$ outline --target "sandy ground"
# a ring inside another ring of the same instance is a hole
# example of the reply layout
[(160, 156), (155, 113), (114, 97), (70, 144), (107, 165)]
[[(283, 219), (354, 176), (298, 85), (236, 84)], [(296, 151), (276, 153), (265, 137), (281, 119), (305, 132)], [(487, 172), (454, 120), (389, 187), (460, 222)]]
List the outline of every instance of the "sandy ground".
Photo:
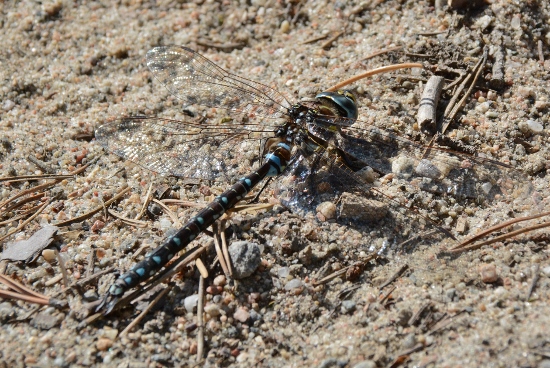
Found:
[[(74, 218), (105, 202), (127, 185), (131, 191), (111, 208), (125, 217), (135, 217), (142, 205), (149, 185), (168, 184), (180, 198), (202, 205), (227, 188), (230, 183), (193, 181), (156, 175), (103, 150), (92, 137), (97, 127), (118, 117), (140, 114), (186, 119), (179, 103), (156, 82), (144, 64), (145, 52), (158, 45), (174, 44), (192, 47), (231, 72), (268, 84), (296, 102), (362, 71), (397, 62), (446, 62), (449, 69), (460, 70), (476, 65), (488, 45), (488, 62), (465, 105), (446, 134), (493, 158), (511, 165), (524, 173), (518, 180), (533, 187), (530, 197), (514, 203), (509, 197), (478, 207), (473, 202), (440, 212), (440, 220), (454, 230), (463, 214), (468, 224), (461, 237), (511, 218), (548, 210), (549, 131), (550, 5), (545, 1), (493, 1), (473, 9), (449, 9), (428, 1), (316, 2), (285, 2), (269, 0), (213, 2), (200, 0), (192, 3), (181, 1), (68, 2), (1, 1), (0, 177), (65, 173), (91, 163), (83, 173), (56, 183), (46, 191), (48, 197), (60, 195), (40, 216), (2, 242), (2, 246), (28, 238), (41, 227)], [(438, 257), (438, 252), (449, 242), (398, 245), (394, 231), (383, 223), (366, 227), (334, 221), (318, 221), (314, 215), (296, 216), (278, 204), (273, 210), (235, 216), (236, 237), (260, 244), (263, 250), (260, 270), (236, 285), (207, 279), (205, 360), (197, 363), (197, 316), (184, 308), (184, 299), (198, 292), (198, 274), (192, 270), (170, 282), (172, 288), (155, 308), (125, 336), (117, 336), (145, 306), (150, 297), (122, 311), (90, 323), (87, 304), (102, 295), (114, 278), (112, 272), (61, 293), (60, 264), (48, 250), (31, 263), (3, 262), (3, 273), (45, 295), (54, 295), (66, 305), (37, 309), (30, 303), (5, 300), (0, 304), (0, 359), (2, 367), (101, 366), (136, 367), (162, 366), (377, 367), (386, 366), (485, 367), (550, 367), (550, 270), (548, 233), (541, 230), (452, 257)], [(71, 284), (110, 267), (126, 270), (179, 226), (165, 213), (144, 219), (146, 227), (138, 229), (100, 213), (61, 229), (54, 245), (60, 249)], [(355, 84), (361, 119), (425, 142), (414, 122), (424, 83), (434, 69), (397, 72)], [(354, 278), (339, 277), (318, 287), (311, 281), (363, 260), (382, 247), (384, 256), (357, 271)], [(2, 181), (0, 201), (45, 181)], [(0, 237), (17, 228), (22, 220), (7, 221), (21, 212), (2, 213)], [(172, 210), (182, 222), (195, 214), (198, 208), (173, 206)], [(495, 82), (495, 62), (503, 55), (502, 78)], [(401, 269), (405, 270), (389, 286), (380, 287)], [(276, 202), (268, 189), (261, 201)], [(413, 215), (411, 221), (410, 238), (417, 234)], [(205, 235), (196, 242), (206, 244), (211, 240)], [(324, 43), (341, 32), (329, 46)], [(397, 47), (395, 51), (372, 54)]]

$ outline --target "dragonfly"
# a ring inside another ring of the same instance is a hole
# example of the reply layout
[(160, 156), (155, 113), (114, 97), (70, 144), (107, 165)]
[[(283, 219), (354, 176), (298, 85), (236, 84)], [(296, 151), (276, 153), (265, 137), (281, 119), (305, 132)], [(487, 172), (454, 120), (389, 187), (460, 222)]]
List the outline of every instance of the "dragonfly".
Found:
[[(407, 235), (417, 230), (417, 224), (435, 228), (442, 238), (454, 239), (454, 235), (434, 219), (422, 203), (415, 203), (415, 193), (426, 192), (430, 195), (490, 202), (518, 195), (526, 190), (522, 174), (508, 165), (478, 154), (457, 153), (441, 147), (427, 146), (410, 140), (396, 133), (359, 120), (356, 96), (351, 91), (322, 92), (312, 101), (289, 103), (282, 93), (267, 85), (230, 73), (195, 51), (183, 46), (159, 46), (147, 52), (146, 63), (153, 75), (170, 93), (184, 104), (223, 109), (243, 118), (229, 121), (185, 121), (156, 117), (126, 117), (103, 125), (96, 132), (96, 139), (106, 150), (160, 174), (235, 183), (202, 209), (171, 237), (122, 275), (111, 285), (98, 308), (109, 314), (124, 294), (157, 273), (173, 258), (227, 211), (232, 208), (266, 178), (276, 178), (273, 184), (282, 204), (298, 213), (314, 212), (318, 205), (327, 201), (336, 201), (345, 193), (359, 194), (360, 214), (348, 214), (350, 223), (359, 219), (386, 220), (396, 232)], [(400, 216), (392, 216), (391, 209), (404, 213), (405, 220), (400, 222)]]

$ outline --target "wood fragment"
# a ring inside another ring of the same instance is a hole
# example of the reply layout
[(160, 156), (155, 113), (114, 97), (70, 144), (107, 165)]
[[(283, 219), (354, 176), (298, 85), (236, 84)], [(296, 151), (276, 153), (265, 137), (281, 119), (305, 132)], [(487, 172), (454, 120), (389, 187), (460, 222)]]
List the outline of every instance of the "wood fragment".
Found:
[(380, 304), (383, 304), (391, 295), (391, 293), (397, 288), (394, 286), (392, 286), (380, 300)]
[(27, 160), (36, 166), (41, 170), (49, 174), (54, 174), (55, 170), (50, 166), (44, 162), (32, 155), (27, 155)]
[(64, 261), (61, 256), (58, 250), (56, 249), (54, 249), (58, 262), (59, 266), (61, 270), (62, 278), (63, 280), (64, 288), (67, 288), (69, 284), (67, 273)]
[(233, 274), (233, 270), (230, 256), (229, 255), (228, 246), (226, 237), (225, 233), (225, 221), (227, 220), (222, 220), (221, 223), (222, 227), (224, 231), (221, 232), (222, 250), (224, 257), (226, 261), (228, 272), (227, 276), (231, 278), (232, 278)]
[(378, 257), (378, 255), (374, 253), (372, 253), (362, 261), (361, 262), (357, 262), (353, 264), (335, 272), (325, 277), (320, 280), (313, 281), (311, 285), (316, 286), (324, 284), (342, 275), (346, 274), (346, 273), (350, 268), (360, 266), (365, 266), (369, 261)]
[(538, 281), (540, 277), (539, 271), (540, 267), (540, 264), (536, 263), (533, 272), (533, 278), (529, 288), (528, 293), (526, 299), (526, 301), (529, 301), (535, 288)]
[(398, 355), (394, 360), (389, 366), (390, 368), (394, 368), (399, 366), (405, 363), (405, 362), (409, 360), (409, 355), (410, 355), (416, 352), (422, 351), (427, 346), (421, 343), (418, 343), (418, 344), (411, 348), (402, 352), (398, 353)]
[(201, 275), (199, 278), (199, 288), (197, 310), (197, 323), (198, 327), (197, 340), (197, 358), (196, 356), (197, 361), (201, 361), (204, 353), (204, 305), (205, 283), (205, 278)]
[(201, 277), (206, 278), (210, 277), (209, 276), (208, 270), (200, 258), (198, 258), (195, 260), (195, 264), (200, 273)]
[(417, 122), (421, 130), (435, 129), (437, 121), (437, 107), (444, 84), (444, 78), (439, 76), (431, 76), (425, 86), (421, 99), (417, 115)]
[(538, 52), (539, 58), (539, 63), (542, 65), (544, 65), (544, 61), (543, 44), (542, 40), (538, 40), (537, 45)]
[(490, 86), (496, 90), (501, 90), (505, 85), (505, 78), (504, 69), (505, 55), (501, 45), (500, 47), (496, 47), (494, 54), (494, 60), (492, 70), (492, 75), (490, 81)]
[(63, 275), (61, 274), (59, 274), (44, 282), (45, 287), (46, 286), (50, 286), (54, 285), (58, 283), (63, 279)]

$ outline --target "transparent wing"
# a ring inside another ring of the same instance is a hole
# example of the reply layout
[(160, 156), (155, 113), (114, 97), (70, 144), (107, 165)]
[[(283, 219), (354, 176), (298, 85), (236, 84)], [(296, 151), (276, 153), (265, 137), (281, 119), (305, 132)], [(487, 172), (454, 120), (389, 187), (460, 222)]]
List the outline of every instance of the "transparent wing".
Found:
[(258, 125), (220, 125), (189, 123), (170, 119), (139, 117), (129, 117), (120, 119), (102, 126), (96, 130), (96, 139), (107, 150), (121, 157), (160, 174), (212, 180), (219, 178), (223, 180), (232, 181), (247, 173), (239, 169), (245, 159), (250, 161), (249, 171), (254, 161), (261, 155), (260, 146), (264, 137), (274, 135), (269, 131), (262, 131)]
[(335, 139), (337, 146), (349, 156), (349, 161), (356, 160), (383, 175), (391, 174), (395, 180), (402, 181), (426, 191), (441, 195), (451, 196), (457, 199), (466, 198), (478, 201), (510, 200), (512, 198), (526, 198), (533, 190), (530, 180), (524, 173), (496, 160), (474, 154), (461, 153), (438, 147), (431, 147), (414, 142), (389, 131), (374, 127), (356, 128), (348, 127), (341, 130), (342, 134), (337, 135)]
[(189, 104), (194, 104), (211, 107), (218, 107), (230, 110), (272, 118), (278, 118), (284, 115), (289, 105), (284, 96), (275, 90), (263, 84), (229, 73), (206, 58), (191, 49), (180, 46), (164, 46), (154, 48), (148, 52), (146, 57), (147, 65), (157, 80), (163, 84), (173, 95)]
[[(312, 138), (326, 143), (326, 149), (313, 143), (311, 150), (303, 149), (296, 155), (281, 179), (278, 189), (282, 202), (294, 211), (316, 211), (319, 204), (326, 201), (338, 203), (338, 217), (354, 222), (391, 221), (387, 229), (394, 229), (393, 235), (407, 236), (415, 233), (420, 222), (436, 230), (440, 235), (449, 236), (449, 232), (444, 229), (455, 220), (447, 215), (452, 211), (455, 219), (467, 207), (478, 209), (495, 203), (508, 204), (512, 211), (526, 205), (533, 190), (530, 180), (522, 172), (502, 163), (488, 158), (456, 152), (436, 147), (427, 147), (385, 130), (368, 126), (363, 129), (342, 126), (340, 131), (315, 127), (308, 127)], [(357, 198), (350, 200), (349, 194), (358, 194)], [(375, 227), (375, 231), (381, 231), (381, 227)]]

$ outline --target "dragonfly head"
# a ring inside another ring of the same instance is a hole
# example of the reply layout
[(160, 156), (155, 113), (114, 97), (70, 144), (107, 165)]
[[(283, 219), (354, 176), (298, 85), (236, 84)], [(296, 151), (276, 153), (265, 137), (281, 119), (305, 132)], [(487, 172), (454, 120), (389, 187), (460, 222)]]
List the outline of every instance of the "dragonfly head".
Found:
[(354, 120), (356, 120), (358, 116), (358, 110), (355, 96), (349, 90), (339, 90), (335, 92), (324, 92), (317, 94), (316, 99), (320, 105), (320, 113), (328, 115), (334, 115), (348, 118)]

